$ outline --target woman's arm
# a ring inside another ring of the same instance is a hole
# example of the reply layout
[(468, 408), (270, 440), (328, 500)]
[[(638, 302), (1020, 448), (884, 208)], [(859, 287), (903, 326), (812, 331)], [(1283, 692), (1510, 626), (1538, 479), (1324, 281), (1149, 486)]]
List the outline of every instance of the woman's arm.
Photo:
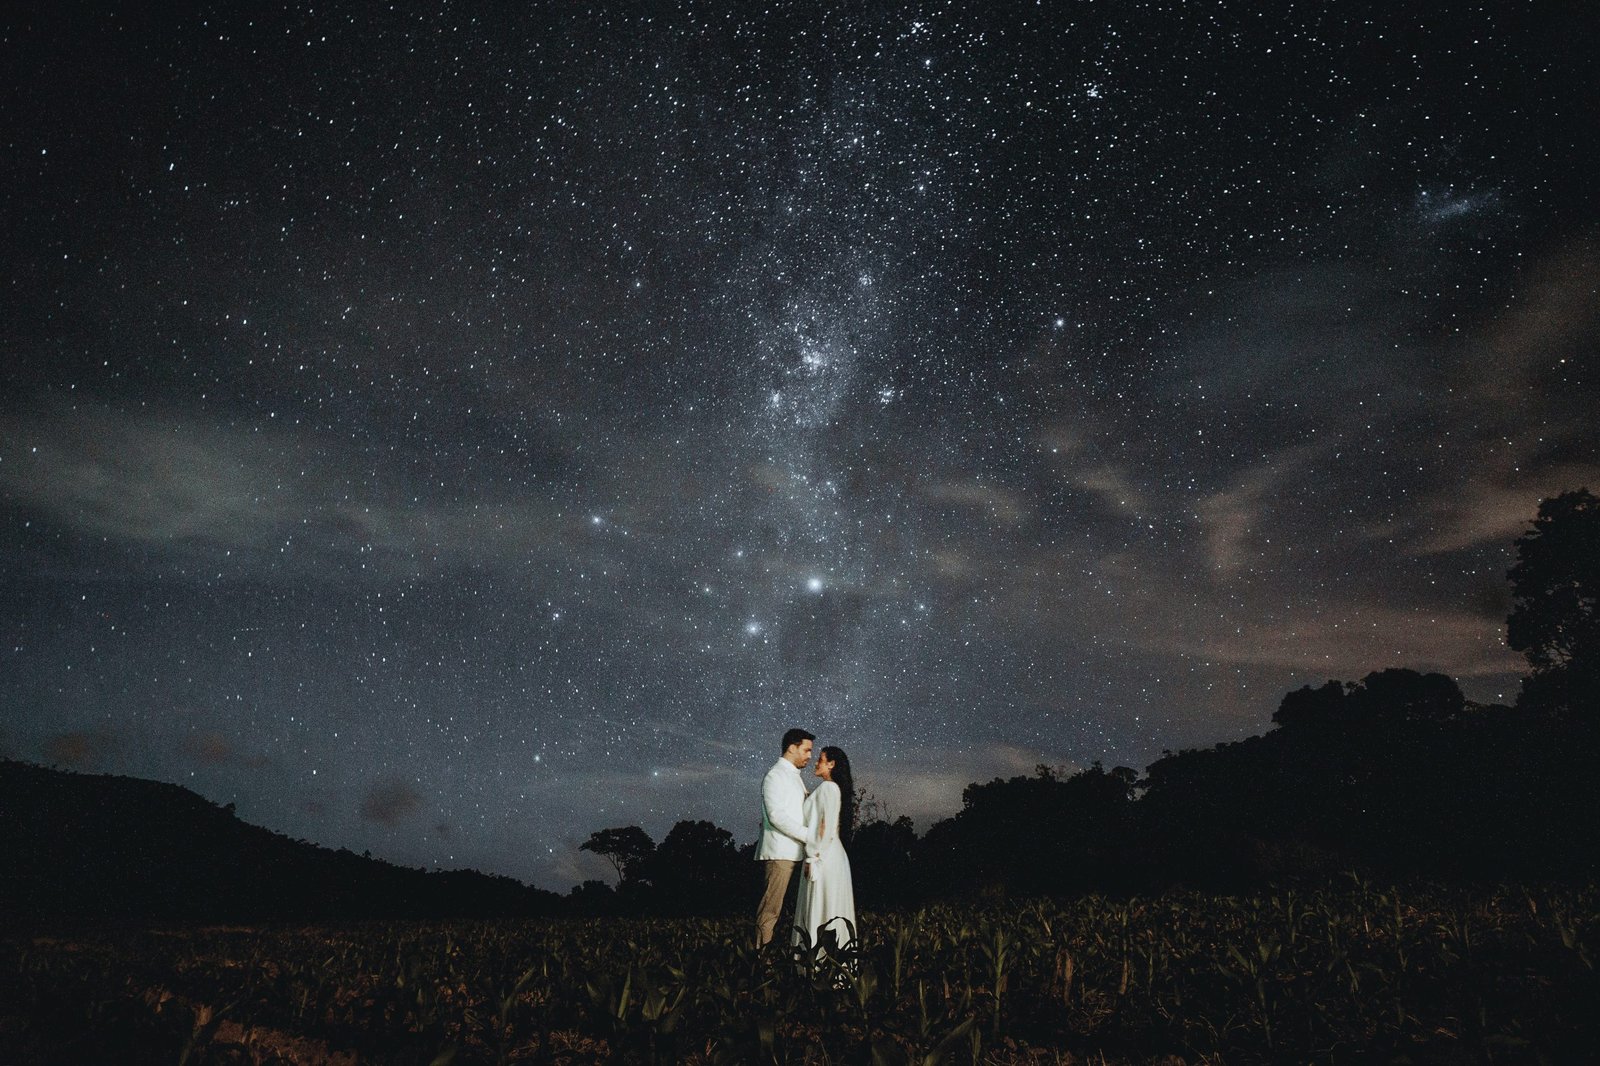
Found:
[(819, 854), (839, 837), (838, 828), (842, 794), (838, 786), (832, 782), (825, 782), (819, 789), (819, 823), (817, 835)]
[(808, 865), (818, 860), (823, 852), (838, 836), (837, 828), (841, 801), (839, 787), (831, 782), (824, 782), (815, 790), (810, 799), (812, 824), (808, 825), (810, 832), (806, 847), (806, 857)]

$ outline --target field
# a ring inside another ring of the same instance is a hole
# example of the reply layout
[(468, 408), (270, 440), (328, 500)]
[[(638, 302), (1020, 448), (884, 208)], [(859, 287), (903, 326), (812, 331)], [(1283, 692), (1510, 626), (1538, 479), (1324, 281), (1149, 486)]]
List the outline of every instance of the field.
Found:
[(1599, 921), (1595, 889), (1399, 890), (1352, 882), (1324, 891), (1234, 898), (1179, 894), (1152, 899), (995, 902), (865, 916), (863, 949), (856, 958), (805, 962), (750, 950), (745, 919), (580, 920), (377, 924), (311, 928), (217, 928), (45, 938), (13, 935), (0, 942), (0, 1061), (7, 1063), (586, 1063), (590, 1062), (971, 1063), (1581, 1062), (1600, 1055), (1600, 988), (1594, 968)]

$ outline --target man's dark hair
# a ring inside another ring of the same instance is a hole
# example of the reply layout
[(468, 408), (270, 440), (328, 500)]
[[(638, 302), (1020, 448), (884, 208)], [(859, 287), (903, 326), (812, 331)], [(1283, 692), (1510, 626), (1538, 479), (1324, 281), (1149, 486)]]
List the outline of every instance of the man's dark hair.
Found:
[(805, 741), (815, 739), (814, 735), (805, 730), (797, 728), (791, 728), (783, 734), (780, 750), (780, 754), (786, 752), (791, 746), (803, 743)]

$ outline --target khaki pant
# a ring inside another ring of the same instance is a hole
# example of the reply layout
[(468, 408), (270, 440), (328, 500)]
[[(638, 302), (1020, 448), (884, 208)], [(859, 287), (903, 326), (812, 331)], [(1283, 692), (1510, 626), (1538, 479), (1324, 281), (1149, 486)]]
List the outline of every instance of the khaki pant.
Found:
[(794, 871), (800, 866), (800, 860), (761, 860), (765, 870), (765, 889), (761, 899), (756, 918), (756, 947), (763, 947), (773, 939), (775, 929)]

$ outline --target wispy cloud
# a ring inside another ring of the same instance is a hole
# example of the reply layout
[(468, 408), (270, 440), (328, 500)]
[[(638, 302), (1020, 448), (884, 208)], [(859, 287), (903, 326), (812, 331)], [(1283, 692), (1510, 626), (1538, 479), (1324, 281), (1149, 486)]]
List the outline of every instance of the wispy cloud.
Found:
[(1022, 495), (1002, 487), (973, 479), (936, 481), (923, 487), (922, 496), (936, 505), (950, 506), (971, 515), (979, 516), (993, 524), (1014, 528), (1026, 522), (1031, 514), (1031, 508)]
[(1213, 576), (1222, 580), (1230, 578), (1258, 554), (1251, 541), (1270, 526), (1274, 492), (1326, 450), (1317, 446), (1295, 446), (1236, 474), (1229, 488), (1201, 497), (1196, 507), (1207, 549), (1207, 556)]
[(1211, 662), (1275, 667), (1352, 679), (1383, 668), (1398, 667), (1438, 671), (1458, 678), (1515, 674), (1525, 664), (1504, 644), (1502, 622), (1464, 610), (1432, 610), (1349, 604), (1287, 611), (1269, 620), (1249, 619), (1162, 633), (1159, 648)]
[(551, 885), (563, 887), (578, 885), (590, 880), (614, 883), (616, 879), (615, 870), (606, 859), (594, 853), (582, 851), (579, 847), (588, 837), (566, 836), (559, 841), (560, 846), (553, 849), (554, 854), (550, 867)]
[(1594, 338), (1600, 333), (1600, 247), (1577, 241), (1530, 265), (1527, 280), (1514, 303), (1466, 341), (1463, 360), (1451, 386), (1466, 425), (1477, 432), (1452, 443), (1461, 476), (1424, 497), (1420, 512), (1404, 531), (1418, 554), (1434, 554), (1512, 540), (1527, 528), (1541, 500), (1578, 487), (1600, 487), (1600, 464), (1593, 447), (1595, 397), (1581, 365), (1593, 359)]
[(1575, 488), (1600, 489), (1600, 465), (1570, 464), (1553, 468), (1536, 470), (1522, 476), (1496, 477), (1493, 473), (1479, 472), (1454, 492), (1427, 501), (1411, 535), (1411, 550), (1420, 555), (1440, 554), (1489, 544), (1508, 544), (1528, 530), (1541, 501)]
[(358, 810), (363, 818), (387, 826), (396, 826), (421, 809), (421, 797), (407, 782), (391, 781), (373, 786), (362, 799)]
[(371, 458), (345, 444), (289, 428), (258, 430), (211, 424), (190, 417), (126, 412), (109, 408), (73, 408), (13, 418), (3, 428), (6, 445), (0, 455), (0, 491), (61, 525), (119, 542), (178, 553), (208, 544), (242, 552), (240, 562), (263, 553), (290, 567), (302, 555), (427, 574), (460, 565), (523, 566), (531, 559), (564, 557), (574, 546), (601, 552), (606, 548), (583, 539), (583, 519), (533, 496), (496, 493), (475, 485), (463, 502), (438, 500), (432, 486), (385, 481)]
[(958, 751), (941, 749), (897, 753), (896, 761), (881, 768), (869, 791), (890, 817), (909, 816), (924, 830), (934, 821), (952, 816), (962, 808), (962, 793), (969, 784), (987, 782), (996, 778), (1032, 775), (1040, 764), (1071, 773), (1084, 768), (1065, 754), (1008, 743), (991, 743)]
[(203, 764), (217, 766), (232, 764), (252, 768), (259, 768), (269, 765), (270, 760), (262, 756), (245, 754), (238, 749), (234, 742), (220, 732), (212, 730), (186, 734), (179, 743), (179, 753), (190, 759)]
[(95, 534), (133, 541), (156, 542), (195, 538), (242, 546), (263, 544), (278, 533), (279, 512), (299, 508), (303, 491), (293, 448), (286, 450), (287, 441), (230, 432), (187, 419), (135, 416), (107, 408), (75, 408), (12, 420), (4, 427), (7, 444), (0, 462), (0, 487), (23, 504), (41, 509), (64, 524)]
[(119, 748), (116, 739), (107, 732), (96, 730), (76, 730), (57, 733), (45, 738), (43, 744), (44, 756), (48, 762), (79, 769), (103, 765)]
[[(1043, 428), (1036, 439), (1048, 458), (1048, 465), (1064, 483), (1089, 494), (1108, 513), (1124, 516), (1135, 516), (1149, 513), (1152, 504), (1128, 464), (1105, 459), (1090, 443), (1092, 426), (1084, 420), (1070, 424), (1054, 423)], [(1107, 426), (1096, 431), (1096, 435), (1110, 435), (1114, 427)]]
[(1576, 359), (1593, 357), (1592, 343), (1600, 323), (1600, 247), (1588, 240), (1576, 241), (1531, 264), (1518, 300), (1488, 323), (1467, 349), (1469, 360), (1459, 384), (1475, 398), (1486, 413), (1513, 419), (1533, 405), (1549, 407), (1572, 397), (1569, 391), (1536, 387), (1542, 379), (1557, 385), (1569, 377)]
[(236, 754), (232, 744), (219, 733), (212, 731), (186, 736), (180, 744), (180, 750), (185, 754), (201, 762), (211, 764), (222, 764), (231, 761)]
[(1127, 469), (1110, 463), (1099, 463), (1074, 471), (1070, 476), (1071, 483), (1089, 492), (1098, 499), (1107, 510), (1131, 516), (1148, 513), (1151, 506), (1144, 493), (1136, 486)]

